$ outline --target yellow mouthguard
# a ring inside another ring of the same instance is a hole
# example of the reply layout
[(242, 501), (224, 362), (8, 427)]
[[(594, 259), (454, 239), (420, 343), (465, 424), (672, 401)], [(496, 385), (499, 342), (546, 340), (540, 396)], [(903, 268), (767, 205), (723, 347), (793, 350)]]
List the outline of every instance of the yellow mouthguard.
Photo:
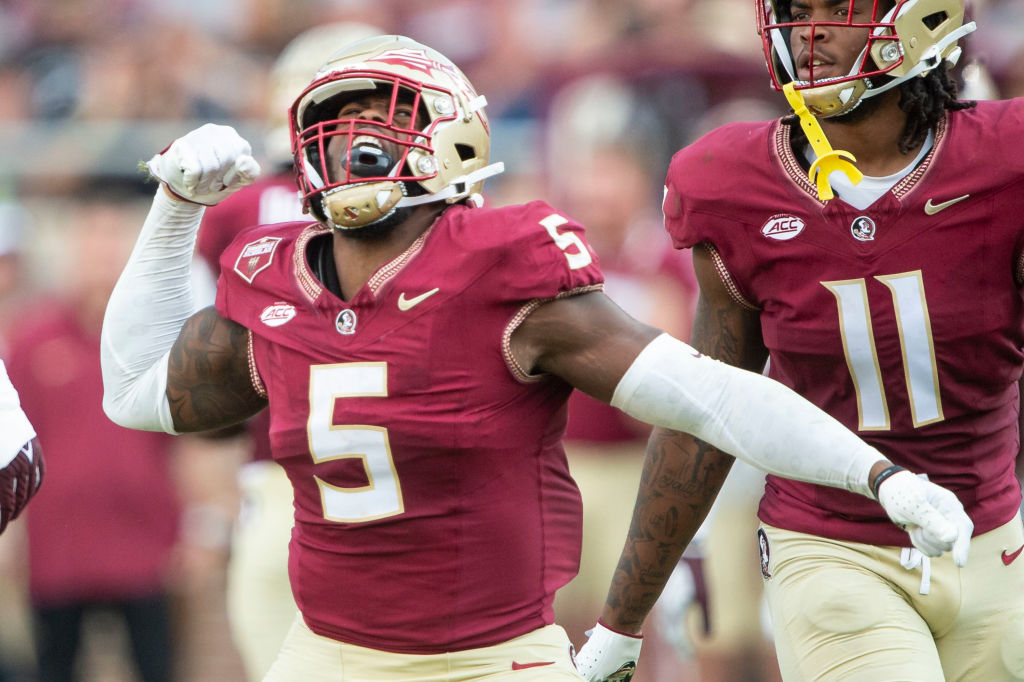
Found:
[(834, 194), (828, 180), (829, 175), (834, 171), (842, 171), (853, 184), (858, 184), (864, 176), (853, 164), (856, 160), (851, 153), (841, 150), (833, 150), (824, 133), (818, 120), (806, 107), (802, 94), (794, 88), (793, 83), (788, 83), (783, 86), (783, 91), (790, 105), (799, 119), (800, 123), (817, 158), (809, 169), (809, 180), (816, 184), (819, 198), (824, 201), (832, 200)]

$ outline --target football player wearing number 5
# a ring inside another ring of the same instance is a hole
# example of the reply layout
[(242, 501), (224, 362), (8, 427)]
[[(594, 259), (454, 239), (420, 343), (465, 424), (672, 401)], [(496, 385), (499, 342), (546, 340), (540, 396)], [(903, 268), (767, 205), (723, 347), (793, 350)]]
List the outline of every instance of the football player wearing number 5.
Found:
[(501, 169), (488, 163), (489, 131), (483, 99), (445, 56), (406, 38), (386, 35), (344, 47), (332, 57), (290, 110), (297, 180), (313, 220), (244, 230), (224, 253), (216, 306), (191, 315), (188, 267), (202, 210), (250, 181), (259, 173), (248, 144), (229, 127), (206, 125), (180, 138), (147, 165), (162, 183), (131, 258), (108, 305), (103, 344), (105, 407), (115, 421), (138, 428), (179, 432), (222, 426), (269, 408), (271, 445), (294, 488), (295, 524), (290, 545), (290, 576), (300, 614), (266, 680), (579, 680), (565, 632), (552, 623), (552, 596), (579, 568), (581, 504), (561, 446), (568, 394), (577, 387), (643, 420), (693, 432), (770, 471), (870, 495), (872, 482), (880, 482), (877, 501), (930, 554), (966, 554), (970, 523), (951, 493), (909, 474), (882, 478), (889, 461), (835, 421), (774, 381), (718, 363), (626, 315), (603, 294), (601, 272), (581, 226), (542, 202), (496, 209), (481, 207), (482, 180)]
[[(1022, 494), (1013, 469), (1018, 448), (1019, 380), (1022, 372), (1024, 255), (1024, 101), (962, 102), (947, 71), (961, 54), (956, 41), (975, 27), (964, 21), (964, 0), (755, 0), (757, 15), (772, 79), (786, 93), (795, 115), (780, 120), (722, 127), (677, 154), (668, 170), (664, 208), (667, 228), (679, 248), (692, 247), (701, 290), (693, 346), (731, 364), (757, 371), (770, 359), (769, 373), (851, 428), (895, 462), (955, 492), (975, 524), (970, 563), (964, 568), (947, 557), (931, 560), (914, 552), (877, 506), (858, 496), (770, 475), (759, 509), (762, 569), (782, 674), (786, 680), (1007, 680), (1024, 678), (1024, 531), (1018, 512)], [(648, 461), (674, 474), (641, 492), (635, 518), (643, 518), (653, 501), (662, 509), (705, 510), (732, 460), (683, 435), (655, 434)], [(601, 622), (623, 633), (635, 633), (662, 584), (656, 567), (638, 552), (645, 539), (641, 531), (628, 543)], [(699, 513), (661, 540), (679, 551), (695, 530)], [(674, 479), (689, 480), (707, 484), (689, 495), (670, 492)]]

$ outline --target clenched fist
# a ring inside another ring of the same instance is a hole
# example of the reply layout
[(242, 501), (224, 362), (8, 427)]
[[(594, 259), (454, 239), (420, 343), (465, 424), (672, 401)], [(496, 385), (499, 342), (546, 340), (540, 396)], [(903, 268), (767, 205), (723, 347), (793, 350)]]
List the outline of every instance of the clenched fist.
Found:
[(240, 188), (253, 182), (260, 173), (260, 166), (252, 156), (250, 144), (231, 127), (208, 123), (175, 140), (169, 147), (149, 160), (145, 165), (152, 176), (162, 181), (173, 194), (184, 200), (209, 206), (215, 205)]

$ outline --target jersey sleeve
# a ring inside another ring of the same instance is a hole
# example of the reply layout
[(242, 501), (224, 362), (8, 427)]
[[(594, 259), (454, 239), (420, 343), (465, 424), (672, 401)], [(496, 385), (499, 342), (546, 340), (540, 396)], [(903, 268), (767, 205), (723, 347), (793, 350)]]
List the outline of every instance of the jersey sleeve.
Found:
[(473, 220), (473, 228), (464, 230), (464, 238), (473, 242), (471, 249), (487, 255), (482, 261), (487, 264), (481, 280), (485, 286), (508, 300), (525, 302), (537, 299), (550, 299), (603, 288), (603, 279), (597, 255), (587, 242), (584, 226), (540, 200), (523, 205), (490, 211), (480, 209), (467, 211), (462, 215)]
[(766, 169), (774, 163), (769, 152), (774, 121), (730, 123), (715, 129), (677, 152), (672, 158), (666, 176), (663, 203), (665, 226), (676, 248), (688, 248), (702, 242), (734, 237), (739, 231), (734, 227), (745, 221), (744, 200), (762, 187)]

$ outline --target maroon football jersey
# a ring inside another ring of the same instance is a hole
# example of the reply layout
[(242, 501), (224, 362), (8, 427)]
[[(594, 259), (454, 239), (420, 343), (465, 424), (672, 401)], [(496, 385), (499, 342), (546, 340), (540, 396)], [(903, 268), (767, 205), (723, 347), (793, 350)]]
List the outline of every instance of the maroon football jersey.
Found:
[[(1022, 494), (1013, 469), (1018, 447), (1018, 381), (1022, 368), (1021, 242), (1024, 237), (1024, 160), (1015, 145), (1003, 143), (1024, 135), (1024, 100), (978, 104), (977, 108), (949, 114), (937, 131), (933, 149), (916, 169), (866, 210), (858, 210), (838, 198), (822, 203), (791, 150), (789, 127), (776, 122), (730, 124), (677, 153), (666, 176), (665, 225), (680, 249), (706, 241), (717, 251), (721, 275), (739, 303), (760, 310), (763, 339), (770, 353), (770, 376), (793, 388), (846, 425), (894, 461), (957, 493), (981, 534), (1006, 522), (1017, 513)], [(908, 546), (908, 536), (889, 522), (879, 504), (858, 495), (769, 476), (759, 515), (764, 522), (783, 528), (865, 543)]]
[(552, 595), (577, 571), (581, 529), (581, 503), (561, 446), (570, 386), (554, 377), (526, 377), (509, 356), (509, 333), (541, 300), (602, 288), (597, 258), (584, 241), (583, 229), (540, 201), (496, 210), (452, 206), (404, 253), (383, 267), (347, 302), (322, 287), (305, 257), (310, 240), (332, 237), (318, 224), (264, 226), (245, 232), (223, 253), (217, 305), (221, 314), (251, 329), (254, 376), (269, 397), (271, 447), (294, 485), (296, 523), (290, 547), (290, 571), (295, 598), (311, 630), (337, 640), (394, 652), (433, 653), (492, 645), (552, 622)]

